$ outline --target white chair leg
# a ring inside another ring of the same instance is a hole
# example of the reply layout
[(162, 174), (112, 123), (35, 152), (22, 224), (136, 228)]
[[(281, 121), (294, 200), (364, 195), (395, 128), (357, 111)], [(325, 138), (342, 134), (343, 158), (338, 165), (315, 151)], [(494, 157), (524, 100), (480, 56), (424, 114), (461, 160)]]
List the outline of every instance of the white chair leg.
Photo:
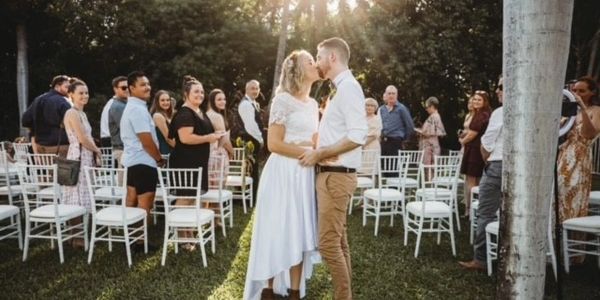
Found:
[(491, 237), (489, 233), (487, 231), (486, 234), (486, 250), (487, 256), (486, 254), (487, 272), (488, 276), (491, 276), (492, 274), (492, 258), (491, 251), (492, 253), (491, 244)]
[[(50, 232), (49, 230), (50, 236), (50, 248), (53, 249), (54, 249), (54, 233), (53, 235), (54, 228), (54, 224), (52, 223), (49, 224), (50, 228)], [(37, 224), (36, 225), (37, 227)]]
[(415, 250), (414, 257), (417, 258), (418, 256), (419, 249), (423, 226), (424, 217), (420, 216), (419, 219), (419, 227), (417, 233), (417, 237)]
[(89, 250), (88, 230), (88, 223), (89, 215), (86, 213), (83, 218), (84, 218), (83, 223), (83, 230), (84, 246), (84, 250), (87, 251)]
[(128, 264), (128, 265), (130, 268), (132, 264), (131, 253), (131, 246), (129, 236), (129, 230), (127, 225), (126, 224), (123, 228), (126, 253)]
[(166, 261), (167, 250), (169, 239), (169, 227), (166, 218), (165, 219), (165, 227), (163, 243), (163, 250), (161, 260), (161, 266), (164, 266)]
[(94, 217), (92, 220), (92, 231), (91, 236), (90, 247), (88, 255), (88, 264), (90, 264), (92, 260), (94, 247), (96, 238), (96, 222)]
[(253, 197), (254, 194), (253, 187), (251, 184), (249, 187), (250, 194), (249, 192), (249, 204), (251, 209), (253, 207), (254, 197), (253, 199), (254, 195)]
[(205, 247), (204, 240), (204, 234), (202, 229), (202, 225), (199, 225), (198, 228), (198, 233), (199, 241), (201, 252), (202, 257), (203, 265), (206, 269), (207, 266), (207, 263)]
[(375, 222), (374, 236), (377, 236), (378, 232), (379, 223), (380, 215), (380, 202), (379, 202), (376, 209)]
[(176, 254), (178, 254), (179, 242), (179, 234), (178, 236), (179, 230), (178, 232), (177, 228), (173, 228), (174, 232), (173, 234), (174, 238), (174, 242), (175, 249), (174, 247), (175, 253)]
[(57, 237), (57, 241), (59, 252), (60, 263), (62, 264), (64, 261), (63, 243), (62, 234), (62, 227), (60, 223), (61, 222), (56, 222)]
[(408, 227), (408, 223), (409, 213), (406, 213), (404, 219), (404, 246), (407, 246), (408, 236), (408, 231), (409, 231)]
[(563, 241), (563, 255), (565, 271), (568, 274), (570, 270), (569, 269), (570, 265), (569, 267), (570, 262), (568, 244), (569, 246), (568, 239), (568, 230), (563, 228), (563, 233), (562, 237)]
[(450, 213), (449, 220), (450, 220), (449, 225), (449, 231), (451, 240), (451, 244), (453, 256), (456, 256), (456, 249), (454, 236), (453, 227), (453, 221), (452, 216)]
[(215, 229), (214, 216), (211, 220), (210, 227), (211, 245), (211, 249), (213, 254), (217, 253), (216, 252), (216, 248), (215, 233)]
[(227, 201), (229, 209), (228, 210), (230, 215), (229, 220), (230, 218), (230, 228), (234, 227), (233, 226), (233, 220), (234, 216), (233, 211), (233, 199), (231, 199)]
[[(109, 252), (112, 252), (112, 227), (109, 225), (105, 227), (108, 231), (108, 246)], [(127, 245), (126, 243), (127, 247), (129, 247), (128, 244)]]
[(547, 234), (548, 242), (548, 247), (550, 252), (551, 262), (555, 279), (556, 282), (557, 280), (557, 260), (554, 246), (551, 228), (551, 224), (549, 223)]
[(452, 202), (453, 202), (452, 206), (454, 206), (453, 208), (455, 217), (456, 217), (457, 226), (457, 230), (460, 231), (461, 231), (460, 218), (456, 194), (453, 198)]
[(362, 223), (363, 227), (366, 226), (366, 219), (367, 203), (368, 199), (365, 197), (363, 197), (363, 221)]
[(20, 250), (23, 250), (23, 240), (21, 227), (20, 214), (17, 214), (15, 218), (16, 219), (18, 244)]
[(26, 221), (25, 237), (24, 242), (23, 256), (22, 260), (25, 261), (26, 261), (28, 253), (29, 243), (30, 238), (31, 224), (28, 219)]
[(148, 238), (147, 227), (148, 229), (147, 222), (148, 217), (144, 217), (143, 222), (143, 231), (144, 237), (143, 235), (144, 243), (144, 253), (147, 254), (148, 252)]
[(247, 214), (246, 199), (246, 190), (245, 186), (243, 186), (239, 188), (241, 188), (241, 192), (243, 207), (244, 214)]

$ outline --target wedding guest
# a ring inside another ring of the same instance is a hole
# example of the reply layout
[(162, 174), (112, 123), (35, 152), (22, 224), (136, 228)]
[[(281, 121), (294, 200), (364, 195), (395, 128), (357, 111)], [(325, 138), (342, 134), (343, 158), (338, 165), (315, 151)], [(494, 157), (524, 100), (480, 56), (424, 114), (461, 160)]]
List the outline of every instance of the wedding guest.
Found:
[(380, 107), (379, 112), (383, 125), (381, 143), (381, 151), (382, 155), (398, 155), (398, 151), (403, 149), (403, 142), (408, 139), (414, 132), (414, 124), (411, 116), (406, 106), (398, 101), (398, 91), (396, 87), (391, 85), (386, 88), (383, 96), (385, 104)]
[(433, 165), (435, 156), (440, 155), (441, 151), (439, 141), (439, 137), (445, 136), (446, 132), (440, 116), (438, 112), (439, 100), (435, 97), (431, 97), (426, 100), (426, 109), (429, 115), (421, 128), (416, 130), (420, 137), (419, 149), (423, 151), (423, 164), (428, 165)]
[(59, 156), (65, 158), (67, 154), (69, 146), (69, 142), (64, 128), (61, 127), (66, 111), (70, 109), (72, 105), (65, 99), (68, 93), (69, 81), (69, 77), (65, 75), (58, 75), (53, 78), (51, 84), (51, 90), (37, 97), (25, 112), (22, 117), (22, 123), (23, 127), (29, 128), (32, 139), (32, 145), (34, 152), (42, 154), (54, 154), (58, 153)]
[(117, 99), (126, 99), (128, 96), (127, 77), (123, 76), (117, 76), (112, 80), (112, 84), (114, 95), (112, 98), (107, 101), (103, 108), (101, 115), (100, 127), (101, 145), (103, 147), (111, 147), (111, 136), (109, 126), (109, 110), (116, 98)]
[(380, 141), (381, 131), (383, 126), (382, 121), (379, 115), (377, 114), (378, 104), (376, 100), (372, 98), (367, 98), (365, 102), (368, 128), (369, 129), (366, 142), (362, 149), (369, 150), (376, 150), (381, 151)]
[[(214, 129), (207, 115), (200, 110), (200, 106), (204, 99), (204, 90), (202, 84), (193, 77), (186, 75), (183, 82), (183, 104), (173, 117), (169, 131), (169, 138), (175, 139), (175, 146), (169, 157), (169, 168), (202, 168), (201, 185), (202, 194), (208, 190), (208, 164), (210, 152), (210, 144), (219, 140), (223, 134), (215, 134)], [(187, 198), (181, 198), (176, 200), (176, 205), (193, 205), (195, 200)], [(195, 196), (195, 191), (177, 191), (179, 196)], [(180, 231), (180, 235), (184, 237), (192, 237), (192, 231)], [(195, 250), (194, 244), (186, 244), (182, 247), (189, 251)], [(197, 181), (197, 177), (191, 180)]]
[(314, 147), (314, 140), (318, 127), (318, 104), (309, 95), (312, 83), (318, 79), (319, 75), (312, 55), (306, 51), (293, 51), (282, 63), (281, 79), (271, 106), (268, 134), (268, 146), (271, 152), (262, 173), (257, 195), (257, 202), (244, 295), (244, 299), (275, 299), (275, 294), (289, 294), (289, 299), (299, 299), (305, 295), (305, 279), (310, 277), (313, 264), (319, 260), (317, 245), (317, 222), (315, 193), (314, 166), (302, 166), (298, 159), (304, 152)]
[[(472, 97), (470, 97), (467, 102), (467, 113), (464, 120), (463, 124), (463, 128), (459, 130), (458, 135), (459, 139), (464, 137), (466, 134), (469, 128), (472, 118), (474, 114)], [(461, 146), (461, 152), (465, 153), (464, 152), (464, 147)]]
[(469, 216), (470, 210), (470, 204), (471, 200), (469, 191), (475, 186), (478, 186), (485, 164), (480, 151), (481, 141), (481, 137), (485, 132), (489, 121), (490, 115), (489, 97), (487, 92), (483, 91), (476, 91), (471, 97), (470, 101), (472, 101), (473, 105), (474, 114), (469, 125), (469, 128), (466, 132), (463, 137), (459, 138), (459, 142), (463, 146), (464, 150), (460, 173), (466, 175), (465, 186), (467, 192), (465, 194), (465, 217)]
[(121, 90), (123, 86), (127, 85), (127, 81), (118, 83), (118, 88), (114, 88), (115, 92), (115, 96), (111, 105), (108, 112), (108, 116), (109, 130), (111, 138), (111, 144), (113, 151), (113, 157), (117, 163), (120, 168), (122, 166), (123, 142), (121, 138), (121, 119), (124, 111), (127, 104), (128, 96), (128, 92)]
[[(162, 166), (164, 162), (159, 151), (154, 122), (148, 111), (146, 102), (150, 100), (151, 85), (148, 79), (142, 71), (134, 71), (128, 75), (127, 80), (130, 96), (122, 116), (120, 125), (121, 129), (120, 133), (124, 148), (122, 159), (122, 164), (127, 170), (127, 207), (142, 207), (147, 213), (147, 219), (150, 215), (150, 211), (153, 206), (158, 178), (157, 166)], [(143, 241), (139, 240), (133, 249), (139, 251), (143, 249)], [(151, 248), (156, 248), (151, 245), (147, 245)]]
[[(589, 195), (592, 185), (592, 154), (591, 149), (594, 139), (600, 134), (600, 102), (597, 83), (593, 78), (585, 76), (578, 79), (572, 90), (575, 94), (577, 102), (580, 108), (577, 114), (575, 123), (566, 136), (566, 141), (560, 145), (558, 157), (558, 198), (560, 223), (572, 218), (588, 216)], [(573, 257), (572, 264), (582, 264), (585, 256)], [(575, 235), (570, 238), (582, 240), (586, 237), (581, 235)]]
[[(203, 101), (201, 108), (206, 114), (210, 120), (215, 132), (223, 135), (219, 140), (211, 144), (210, 151), (209, 170), (218, 170), (220, 166), (217, 159), (212, 159), (222, 155), (225, 159), (224, 163), (225, 171), (222, 178), (227, 178), (227, 171), (229, 164), (229, 159), (233, 158), (233, 147), (230, 140), (229, 130), (227, 122), (226, 109), (226, 97), (223, 91), (219, 89), (213, 89), (209, 94), (208, 101)], [(215, 185), (217, 178), (209, 178)]]
[[(68, 93), (73, 103), (73, 107), (66, 111), (64, 119), (64, 126), (67, 134), (69, 145), (67, 159), (80, 161), (80, 169), (77, 184), (73, 186), (62, 186), (62, 203), (69, 205), (76, 205), (85, 207), (89, 213), (92, 209), (92, 205), (85, 177), (84, 167), (91, 167), (100, 164), (100, 150), (95, 144), (92, 136), (92, 132), (90, 124), (84, 111), (84, 107), (88, 102), (89, 98), (88, 87), (83, 81), (73, 81), (68, 88)], [(76, 239), (72, 242), (74, 247), (83, 247), (84, 243), (83, 239)], [(76, 224), (82, 221), (77, 219)]]
[(175, 145), (175, 141), (169, 137), (168, 132), (174, 112), (174, 107), (168, 92), (164, 90), (158, 90), (155, 95), (153, 102), (150, 108), (150, 113), (153, 117), (153, 120), (156, 126), (156, 132), (159, 143), (159, 148), (162, 155), (169, 154)]

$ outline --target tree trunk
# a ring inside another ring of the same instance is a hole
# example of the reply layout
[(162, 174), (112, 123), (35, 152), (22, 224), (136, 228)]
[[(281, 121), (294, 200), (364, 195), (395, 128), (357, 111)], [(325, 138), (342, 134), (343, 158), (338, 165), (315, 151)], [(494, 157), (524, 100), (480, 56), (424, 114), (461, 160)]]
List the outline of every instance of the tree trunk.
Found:
[(284, 0), (281, 27), (279, 38), (277, 54), (274, 72), (273, 86), (271, 96), (269, 100), (273, 98), (276, 90), (278, 86), (280, 77), (281, 69), (281, 65), (284, 58), (286, 49), (288, 32), (289, 6), (289, 0)]
[(504, 104), (503, 193), (501, 231), (500, 268), (496, 295), (498, 299), (543, 299), (546, 264), (546, 237), (548, 209), (552, 193), (553, 173), (557, 148), (558, 131), (562, 97), (561, 90), (565, 79), (570, 39), (573, 0), (504, 0), (503, 53)]
[(28, 92), (28, 70), (27, 47), (27, 37), (26, 26), (21, 23), (16, 26), (17, 50), (17, 69), (16, 76), (18, 101), (19, 115), (20, 136), (27, 136), (27, 130), (21, 126), (21, 119), (23, 114), (27, 108)]
[(586, 75), (593, 76), (597, 53), (599, 43), (600, 35), (600, 30), (598, 30), (593, 36), (590, 50), (590, 54), (587, 73)]

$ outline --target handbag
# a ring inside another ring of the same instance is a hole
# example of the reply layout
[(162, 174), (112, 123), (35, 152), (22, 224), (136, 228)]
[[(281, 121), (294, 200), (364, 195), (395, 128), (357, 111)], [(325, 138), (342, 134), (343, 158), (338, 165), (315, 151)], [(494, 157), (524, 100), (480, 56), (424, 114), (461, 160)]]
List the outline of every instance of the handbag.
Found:
[[(68, 186), (73, 186), (77, 185), (78, 181), (81, 163), (81, 157), (82, 147), (81, 142), (79, 145), (80, 149), (80, 153), (79, 160), (74, 160), (63, 158), (58, 155), (60, 144), (61, 139), (61, 135), (59, 133), (56, 156), (55, 160), (57, 164), (57, 180), (59, 185)], [(65, 126), (61, 124), (61, 127)]]

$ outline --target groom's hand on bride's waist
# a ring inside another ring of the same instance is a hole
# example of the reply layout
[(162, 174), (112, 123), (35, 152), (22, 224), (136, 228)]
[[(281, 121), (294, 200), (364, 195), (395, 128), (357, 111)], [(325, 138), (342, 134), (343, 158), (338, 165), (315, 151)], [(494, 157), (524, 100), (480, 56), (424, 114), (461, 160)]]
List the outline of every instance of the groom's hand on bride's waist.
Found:
[(299, 163), (303, 166), (313, 166), (317, 164), (321, 159), (321, 151), (317, 149), (318, 150), (308, 150), (301, 154), (299, 158)]

